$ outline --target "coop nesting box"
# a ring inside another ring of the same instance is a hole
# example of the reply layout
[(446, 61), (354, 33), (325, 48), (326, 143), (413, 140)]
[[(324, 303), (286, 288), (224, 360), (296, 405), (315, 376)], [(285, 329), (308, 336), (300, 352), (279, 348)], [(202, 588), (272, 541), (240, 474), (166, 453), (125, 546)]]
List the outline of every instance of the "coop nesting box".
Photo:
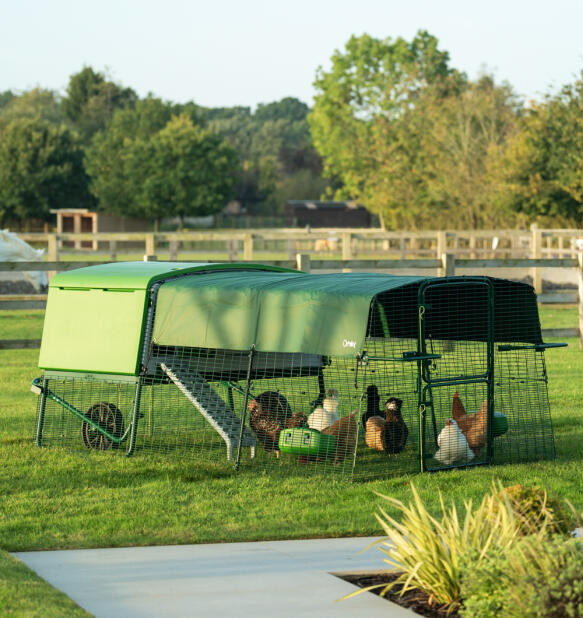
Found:
[(526, 284), (486, 277), (409, 277), (364, 273), (315, 275), (259, 265), (139, 262), (101, 265), (61, 274), (51, 280), (39, 364), (45, 373), (32, 384), (38, 398), (36, 444), (131, 454), (189, 457), (200, 463), (241, 468), (262, 466), (277, 474), (321, 472), (358, 478), (371, 478), (452, 467), (553, 458), (554, 448), (543, 351), (552, 345), (543, 343), (534, 289)]

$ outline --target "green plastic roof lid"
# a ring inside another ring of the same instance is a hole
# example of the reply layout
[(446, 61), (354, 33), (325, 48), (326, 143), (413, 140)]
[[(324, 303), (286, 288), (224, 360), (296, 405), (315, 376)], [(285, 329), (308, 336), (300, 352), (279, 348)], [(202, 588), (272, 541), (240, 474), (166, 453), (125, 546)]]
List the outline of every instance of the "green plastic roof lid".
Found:
[(258, 351), (311, 353), (328, 355), (353, 356), (361, 350), (365, 340), (371, 303), (378, 293), (422, 281), (425, 277), (392, 276), (375, 273), (340, 273), (316, 275), (294, 272), (278, 273), (255, 271), (242, 274), (235, 272), (210, 272), (200, 276), (186, 277), (169, 281), (162, 285), (158, 293), (153, 336), (157, 345), (248, 350), (253, 344)]
[(53, 277), (50, 283), (50, 288), (107, 289), (148, 289), (155, 281), (164, 279), (175, 274), (184, 274), (190, 272), (213, 270), (256, 270), (282, 272), (295, 272), (288, 269), (258, 264), (186, 262), (163, 262), (153, 261), (149, 262), (137, 261), (135, 262), (118, 262), (81, 268), (66, 272), (60, 273)]

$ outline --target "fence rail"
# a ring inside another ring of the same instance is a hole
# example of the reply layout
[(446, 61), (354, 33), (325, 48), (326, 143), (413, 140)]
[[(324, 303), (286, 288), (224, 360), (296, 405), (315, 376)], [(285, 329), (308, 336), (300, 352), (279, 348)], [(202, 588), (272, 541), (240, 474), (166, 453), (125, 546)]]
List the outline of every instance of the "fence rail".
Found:
[[(537, 291), (539, 302), (546, 303), (578, 303), (579, 313), (579, 327), (572, 329), (550, 329), (544, 332), (546, 336), (579, 336), (581, 349), (583, 349), (583, 254), (579, 253), (576, 258), (558, 258), (476, 259), (458, 258), (452, 253), (442, 253), (439, 259), (326, 259), (314, 258), (309, 254), (300, 254), (289, 260), (263, 261), (265, 264), (299, 269), (306, 272), (337, 270), (347, 271), (378, 270), (389, 271), (407, 269), (436, 269), (438, 276), (453, 276), (458, 268), (475, 269), (524, 268), (531, 269), (534, 280), (537, 276), (541, 282)], [(542, 293), (541, 268), (561, 268), (576, 269), (578, 292)], [(66, 261), (53, 260), (44, 262), (0, 262), (0, 271), (67, 271), (87, 266), (106, 263), (93, 261)], [(46, 305), (46, 295), (0, 295), (0, 309), (43, 309)], [(0, 349), (17, 349), (18, 344), (22, 347), (39, 347), (31, 341), (24, 345), (23, 340), (0, 340)], [(144, 256), (145, 260), (156, 259), (152, 253)]]

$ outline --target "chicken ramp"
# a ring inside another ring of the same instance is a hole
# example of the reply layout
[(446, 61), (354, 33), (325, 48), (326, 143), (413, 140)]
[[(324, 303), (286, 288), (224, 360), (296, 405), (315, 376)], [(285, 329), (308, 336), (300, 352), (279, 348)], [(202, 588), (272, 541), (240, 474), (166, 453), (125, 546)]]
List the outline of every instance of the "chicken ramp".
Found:
[[(202, 376), (188, 367), (172, 366), (162, 362), (160, 367), (168, 377), (199, 411), (223, 439), (227, 447), (227, 460), (233, 460), (235, 448), (238, 443), (241, 429), (241, 420)], [(256, 440), (252, 432), (244, 425), (241, 446), (250, 448), (251, 459), (255, 456)]]

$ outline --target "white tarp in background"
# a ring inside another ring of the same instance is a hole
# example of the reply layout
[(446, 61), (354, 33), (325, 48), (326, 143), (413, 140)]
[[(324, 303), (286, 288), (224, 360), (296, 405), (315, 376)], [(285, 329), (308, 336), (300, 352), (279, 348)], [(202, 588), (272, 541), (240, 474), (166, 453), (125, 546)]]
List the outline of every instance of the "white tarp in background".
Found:
[[(27, 243), (19, 238), (16, 234), (5, 230), (0, 230), (0, 261), (26, 261), (31, 262), (42, 261), (44, 253), (43, 249), (35, 249)], [(18, 271), (14, 272), (0, 271), (0, 280), (8, 280), (12, 281), (25, 280), (31, 283), (38, 292), (49, 285), (46, 271)]]

